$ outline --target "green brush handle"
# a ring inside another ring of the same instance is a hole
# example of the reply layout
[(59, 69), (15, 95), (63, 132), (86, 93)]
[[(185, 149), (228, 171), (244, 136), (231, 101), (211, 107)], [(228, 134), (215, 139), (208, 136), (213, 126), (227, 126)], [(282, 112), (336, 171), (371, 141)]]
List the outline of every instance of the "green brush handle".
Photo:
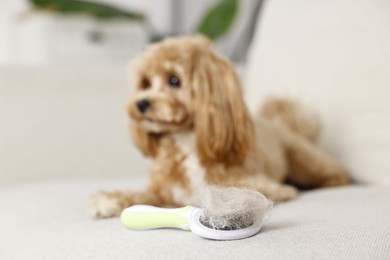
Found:
[(179, 208), (170, 209), (157, 207), (146, 205), (136, 205), (125, 209), (121, 212), (121, 221), (124, 226), (131, 229), (136, 229), (141, 230), (145, 229), (166, 228), (176, 228), (186, 230), (190, 230), (189, 221), (189, 217), (191, 213), (194, 208), (190, 206)]

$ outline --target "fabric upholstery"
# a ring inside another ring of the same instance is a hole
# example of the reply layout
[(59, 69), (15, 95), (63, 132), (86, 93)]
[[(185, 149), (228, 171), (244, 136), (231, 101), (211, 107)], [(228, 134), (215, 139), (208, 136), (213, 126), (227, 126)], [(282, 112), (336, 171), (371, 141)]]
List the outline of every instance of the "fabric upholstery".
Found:
[(104, 176), (141, 174), (147, 172), (148, 164), (141, 154), (133, 145), (128, 132), (128, 119), (125, 107), (130, 94), (130, 87), (126, 79), (126, 71), (122, 68), (61, 68), (40, 67), (36, 68), (0, 68), (0, 183), (21, 181), (69, 176)]
[(388, 200), (390, 193), (390, 188), (355, 186), (343, 188), (318, 190), (302, 194), (297, 200), (275, 206), (259, 234), (251, 238), (232, 242), (212, 241), (203, 239), (190, 232), (178, 230), (168, 230), (132, 231), (122, 227), (118, 218), (93, 221), (85, 216), (85, 207), (87, 196), (99, 189), (120, 189), (129, 188), (138, 189), (145, 184), (145, 179), (113, 177), (113, 178), (87, 178), (44, 181), (10, 185), (0, 187), (0, 259), (14, 260), (27, 259), (34, 260), (93, 259), (269, 259), (390, 259), (390, 204)]
[(261, 100), (270, 95), (283, 95), (302, 100), (319, 111), (323, 123), (322, 146), (344, 163), (353, 178), (359, 182), (390, 186), (390, 69), (390, 2), (386, 0), (323, 1), (317, 0), (298, 0), (294, 1), (270, 0), (265, 4), (249, 57), (248, 71), (245, 83), (248, 103), (254, 110)]

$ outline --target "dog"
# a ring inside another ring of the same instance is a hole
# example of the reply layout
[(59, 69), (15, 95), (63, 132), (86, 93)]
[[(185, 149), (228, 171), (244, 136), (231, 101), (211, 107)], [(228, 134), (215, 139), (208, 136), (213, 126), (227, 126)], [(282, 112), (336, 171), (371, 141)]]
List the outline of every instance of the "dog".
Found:
[(252, 118), (244, 102), (240, 84), (232, 66), (229, 62), (213, 51), (210, 41), (202, 36), (182, 36), (165, 39), (161, 42), (153, 44), (131, 62), (130, 71), (130, 81), (134, 92), (128, 105), (128, 113), (131, 119), (131, 133), (135, 144), (144, 155), (153, 159), (148, 186), (144, 192), (98, 192), (91, 197), (88, 208), (90, 216), (97, 218), (113, 217), (119, 215), (123, 209), (135, 204), (145, 204), (163, 207), (175, 207), (187, 205), (201, 206), (200, 195), (208, 185), (229, 186), (248, 188), (262, 193), (273, 202), (283, 202), (294, 198), (299, 194), (296, 187), (317, 188), (344, 185), (348, 183), (346, 171), (336, 161), (315, 145), (315, 141), (319, 133), (319, 125), (317, 117), (295, 101), (281, 98), (272, 98), (265, 102), (256, 116)]

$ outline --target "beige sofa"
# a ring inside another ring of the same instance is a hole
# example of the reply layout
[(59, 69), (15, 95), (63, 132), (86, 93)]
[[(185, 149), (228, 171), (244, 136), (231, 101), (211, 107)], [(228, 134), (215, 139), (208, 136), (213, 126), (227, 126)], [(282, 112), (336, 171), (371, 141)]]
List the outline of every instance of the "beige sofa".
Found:
[(293, 1), (269, 0), (266, 5), (250, 54), (247, 70), (243, 78), (249, 106), (254, 109), (266, 94), (274, 93), (296, 96), (315, 106), (324, 120), (324, 126), (321, 145), (345, 164), (356, 184), (345, 187), (303, 192), (296, 200), (276, 206), (259, 234), (247, 239), (228, 242), (205, 240), (189, 232), (174, 230), (133, 231), (124, 229), (117, 218), (95, 221), (88, 219), (85, 213), (85, 206), (88, 196), (99, 189), (142, 189), (145, 184), (149, 162), (143, 158), (132, 145), (127, 132), (127, 120), (124, 108), (129, 93), (124, 70), (115, 68), (1, 68), (0, 74), (0, 259), (390, 259), (390, 144), (389, 115), (390, 61), (389, 20), (390, 6), (387, 1), (339, 1), (299, 0)]

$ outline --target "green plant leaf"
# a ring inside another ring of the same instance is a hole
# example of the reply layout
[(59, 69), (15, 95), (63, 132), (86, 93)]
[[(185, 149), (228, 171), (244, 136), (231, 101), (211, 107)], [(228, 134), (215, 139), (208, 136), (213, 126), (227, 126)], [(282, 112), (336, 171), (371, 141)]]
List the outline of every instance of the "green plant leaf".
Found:
[(232, 24), (236, 16), (238, 9), (238, 0), (222, 0), (210, 9), (205, 15), (201, 21), (196, 31), (202, 34), (207, 36), (211, 39), (214, 40), (218, 38), (228, 31)]
[(30, 0), (33, 6), (39, 9), (55, 12), (62, 14), (85, 14), (93, 16), (97, 18), (103, 19), (118, 18), (122, 18), (134, 20), (142, 20), (145, 18), (142, 14), (121, 9), (118, 8), (111, 5), (86, 1), (78, 0)]

